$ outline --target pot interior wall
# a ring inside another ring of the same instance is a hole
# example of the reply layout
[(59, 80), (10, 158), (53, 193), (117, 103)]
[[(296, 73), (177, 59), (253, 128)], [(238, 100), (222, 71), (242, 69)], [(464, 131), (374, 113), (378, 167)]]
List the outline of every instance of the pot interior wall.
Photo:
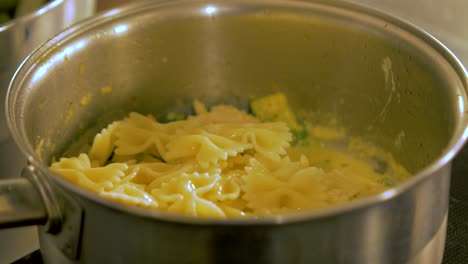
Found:
[(136, 15), (102, 19), (83, 34), (79, 29), (65, 37), (59, 36), (53, 45), (43, 47), (30, 61), (32, 69), (26, 73), (16, 98), (16, 124), (45, 163), (62, 154), (72, 141), (84, 136), (87, 128), (96, 127), (89, 136), (111, 120), (122, 117), (129, 111), (149, 113), (159, 117), (172, 110), (190, 111), (191, 102), (195, 97), (210, 104), (218, 102), (232, 103), (247, 109), (248, 98), (280, 91), (286, 94), (294, 109), (315, 122), (326, 122), (327, 116), (334, 116), (350, 135), (361, 136), (393, 153), (396, 159), (413, 172), (419, 170), (438, 157), (447, 145), (454, 131), (457, 115), (455, 104), (457, 89), (464, 89), (457, 74), (434, 48), (392, 23), (352, 10), (345, 11), (335, 7), (317, 3), (265, 4), (250, 1), (241, 6), (221, 2), (212, 6), (193, 3), (182, 5), (166, 3), (160, 8), (157, 3), (135, 11)]

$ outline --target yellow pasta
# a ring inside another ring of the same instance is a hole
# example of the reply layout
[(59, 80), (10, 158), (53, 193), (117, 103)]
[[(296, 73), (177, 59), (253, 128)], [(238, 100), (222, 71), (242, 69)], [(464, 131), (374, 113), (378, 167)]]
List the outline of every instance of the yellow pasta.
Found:
[(93, 144), (89, 152), (89, 156), (91, 160), (96, 161), (99, 166), (103, 166), (107, 161), (113, 151), (114, 147), (115, 136), (113, 135), (114, 129), (117, 125), (116, 123), (113, 123), (110, 125), (95, 136)]
[(125, 172), (128, 170), (128, 165), (121, 163), (114, 163), (101, 167), (92, 167), (88, 155), (84, 154), (80, 154), (79, 157), (69, 158), (61, 158), (59, 162), (53, 163), (50, 169), (53, 172), (59, 174), (67, 179), (80, 185), (90, 190), (99, 192), (112, 189), (120, 182), (122, 178), (126, 176)]
[[(351, 155), (327, 148), (320, 144), (304, 144), (303, 137), (300, 145), (294, 145), (293, 132), (302, 137), (307, 134), (305, 127), (315, 128), (309, 125), (302, 128), (300, 123), (293, 120), (296, 125), (292, 131), (285, 121), (275, 120), (265, 122), (232, 106), (218, 104), (210, 109), (199, 101), (194, 101), (195, 114), (183, 120), (160, 124), (154, 117), (131, 112), (124, 120), (115, 121), (96, 135), (88, 153), (81, 153), (77, 157), (63, 158), (49, 166), (51, 171), (82, 187), (97, 193), (106, 198), (126, 204), (191, 216), (220, 218), (239, 217), (259, 217), (317, 209), (348, 202), (354, 199), (375, 194), (388, 188), (386, 179), (391, 173), (376, 172), (370, 163)], [(391, 179), (393, 183), (403, 180), (410, 175), (385, 152), (370, 148), (365, 157), (375, 154), (387, 159), (397, 175)], [(364, 145), (354, 140), (350, 146), (361, 151)], [(257, 104), (257, 110), (263, 110), (262, 105)]]

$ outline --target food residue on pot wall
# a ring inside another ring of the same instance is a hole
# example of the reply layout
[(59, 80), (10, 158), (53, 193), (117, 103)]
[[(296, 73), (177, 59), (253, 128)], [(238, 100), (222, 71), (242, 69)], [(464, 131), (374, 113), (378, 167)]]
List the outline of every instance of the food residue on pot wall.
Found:
[(85, 106), (89, 104), (92, 98), (92, 94), (90, 92), (88, 93), (80, 99), (80, 106)]
[(101, 94), (104, 94), (102, 95), (108, 94), (112, 92), (112, 87), (110, 86), (105, 86), (101, 88)]
[(85, 66), (84, 63), (80, 63), (79, 68), (79, 74), (83, 74), (85, 70)]
[(72, 108), (73, 106), (73, 102), (69, 101), (68, 104), (67, 109), (67, 113), (65, 117), (64, 124), (68, 124), (69, 120), (70, 121), (74, 114), (74, 112)]

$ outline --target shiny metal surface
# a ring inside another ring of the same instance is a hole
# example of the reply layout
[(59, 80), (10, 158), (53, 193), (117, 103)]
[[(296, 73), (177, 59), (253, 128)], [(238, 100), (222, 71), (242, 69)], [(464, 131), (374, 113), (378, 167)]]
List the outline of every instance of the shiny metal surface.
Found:
[[(36, 219), (36, 224), (40, 224), (45, 225), (45, 231), (51, 233), (55, 234), (61, 231), (63, 227), (62, 222), (63, 216), (59, 207), (59, 202), (54, 192), (48, 183), (45, 177), (38, 173), (34, 167), (29, 164), (23, 171), (22, 175), (28, 180), (29, 184), (35, 188), (36, 192), (29, 194), (31, 197), (36, 199), (36, 203), (40, 202), (41, 204), (40, 210), (42, 211), (41, 218)], [(4, 224), (1, 221), (0, 224)]]
[[(467, 87), (465, 71), (448, 50), (422, 32), (394, 19), (345, 2), (325, 1), (215, 1), (210, 3), (197, 1), (152, 1), (109, 12), (71, 28), (38, 50), (22, 67), (13, 81), (7, 102), (8, 121), (15, 139), (32, 164), (46, 176), (57, 192), (67, 193), (84, 211), (79, 262), (239, 263), (243, 261), (261, 263), (404, 263), (413, 261), (439, 235), (447, 214), (450, 162), (467, 138)], [(249, 96), (266, 94), (276, 89), (286, 92), (294, 107), (335, 115), (352, 135), (360, 135), (388, 150), (416, 175), (412, 179), (380, 195), (334, 208), (293, 216), (248, 220), (230, 220), (194, 219), (121, 205), (80, 189), (47, 172), (47, 161), (60, 155), (73, 140), (84, 135), (84, 128), (97, 127), (132, 110), (159, 115), (175, 108), (187, 109), (193, 97), (210, 102), (223, 101), (245, 106)], [(43, 231), (40, 236), (42, 253), (47, 261), (61, 263), (69, 261), (54, 241), (54, 236)], [(103, 95), (100, 88), (111, 85), (112, 93)], [(90, 104), (80, 104), (81, 98), (91, 95)], [(403, 130), (404, 137), (398, 145), (394, 142)], [(433, 256), (443, 256), (440, 251)]]
[[(39, 208), (41, 212), (40, 219), (39, 217), (27, 219), (36, 222), (25, 223), (23, 219), (16, 213), (26, 211), (19, 207), (20, 203), (11, 203), (10, 217), (5, 219), (0, 218), (0, 229), (3, 225), (12, 224), (22, 225), (35, 224), (41, 224), (39, 231), (50, 236), (49, 237), (60, 251), (60, 253), (70, 260), (78, 259), (79, 255), (83, 214), (83, 211), (80, 205), (70, 198), (68, 194), (57, 189), (53, 190), (46, 177), (37, 171), (35, 167), (29, 165), (23, 171), (23, 176), (27, 178), (29, 186), (34, 186), (37, 191), (33, 194), (31, 193), (28, 197), (36, 198), (36, 205), (38, 202), (41, 206), (37, 206), (28, 211), (38, 211)], [(15, 197), (21, 190), (12, 193), (6, 193), (5, 198)], [(16, 210), (12, 210), (16, 206)]]
[(429, 241), (426, 245), (409, 263), (412, 264), (424, 264), (435, 263), (440, 264), (443, 260), (444, 248), (446, 239), (447, 223), (447, 216), (445, 216), (444, 220), (436, 233), (433, 237), (431, 241)]
[[(95, 5), (95, 0), (54, 0), (44, 6), (35, 12), (25, 16), (14, 19), (7, 23), (0, 24), (0, 107), (4, 109), (6, 91), (11, 78), (19, 65), (28, 54), (41, 44), (62, 30), (74, 23), (94, 13)], [(2, 178), (7, 177), (16, 177), (20, 175), (21, 168), (26, 162), (9, 138), (9, 134), (3, 114), (0, 117), (0, 153), (9, 153), (9, 155), (1, 155), (7, 157), (0, 159), (0, 165), (2, 168)]]
[(462, 62), (466, 64), (468, 61), (468, 32), (465, 26), (468, 22), (468, 18), (465, 14), (468, 9), (468, 2), (463, 0), (447, 0), (443, 1), (435, 0), (414, 0), (410, 1), (400, 0), (351, 0), (392, 14), (408, 21), (426, 30), (439, 39), (453, 51)]
[(6, 228), (39, 224), (44, 224), (46, 217), (46, 211), (37, 191), (31, 183), (26, 178), (17, 178), (0, 181), (0, 228)]
[[(95, 0), (54, 0), (51, 1), (35, 12), (15, 19), (7, 23), (0, 24), (0, 107), (4, 109), (5, 96), (9, 82), (15, 71), (23, 59), (35, 48), (65, 28), (78, 21), (93, 14), (95, 9)], [(22, 256), (29, 253), (38, 247), (38, 240), (35, 228), (34, 227), (0, 230), (0, 263), (9, 263)], [(4, 116), (3, 111), (0, 117), (0, 167), (2, 168), (0, 179), (18, 177), (26, 163), (25, 159), (16, 146), (9, 135)]]

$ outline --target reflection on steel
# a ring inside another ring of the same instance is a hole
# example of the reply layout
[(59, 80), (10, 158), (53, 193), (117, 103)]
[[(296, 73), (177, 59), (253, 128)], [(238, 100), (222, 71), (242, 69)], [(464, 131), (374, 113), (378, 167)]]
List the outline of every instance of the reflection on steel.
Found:
[(216, 13), (218, 9), (217, 8), (217, 7), (210, 5), (208, 6), (206, 6), (203, 10), (204, 13), (208, 15), (212, 15)]
[(87, 40), (80, 40), (78, 41), (72, 45), (66, 48), (62, 51), (54, 55), (49, 59), (47, 64), (42, 65), (34, 75), (32, 81), (35, 82), (41, 81), (42, 77), (47, 73), (47, 71), (56, 66), (57, 63), (60, 63), (67, 60), (68, 57), (70, 57), (77, 52), (81, 50), (86, 46), (87, 42)]
[(128, 25), (124, 24), (121, 24), (114, 27), (114, 32), (117, 34), (122, 34), (128, 31)]

